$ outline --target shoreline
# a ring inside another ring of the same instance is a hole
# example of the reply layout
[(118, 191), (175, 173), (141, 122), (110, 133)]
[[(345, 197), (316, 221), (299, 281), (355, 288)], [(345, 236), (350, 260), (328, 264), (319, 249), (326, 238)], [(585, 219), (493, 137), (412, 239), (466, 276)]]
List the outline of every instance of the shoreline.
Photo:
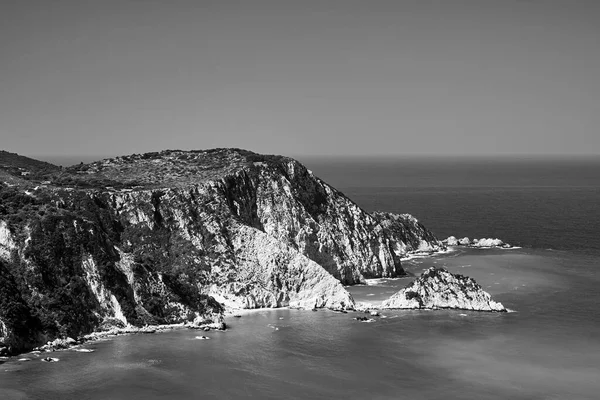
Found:
[[(194, 325), (186, 323), (163, 324), (155, 325), (148, 325), (141, 327), (130, 326), (122, 328), (115, 328), (104, 331), (95, 331), (79, 337), (75, 339), (69, 337), (65, 338), (57, 338), (43, 345), (35, 347), (32, 350), (4, 357), (0, 357), (0, 364), (13, 360), (18, 361), (30, 361), (31, 359), (24, 360), (24, 355), (34, 355), (38, 357), (52, 353), (70, 350), (78, 351), (85, 344), (109, 339), (120, 336), (139, 334), (152, 334), (184, 329), (208, 331), (214, 330), (223, 332), (227, 330), (227, 325), (223, 322), (198, 325)], [(94, 352), (93, 351), (79, 351), (82, 352)]]
[[(151, 325), (141, 327), (129, 326), (121, 328), (113, 328), (108, 330), (96, 331), (81, 336), (76, 339), (68, 338), (58, 338), (43, 345), (36, 347), (29, 351), (8, 356), (0, 357), (0, 364), (10, 361), (26, 361), (18, 359), (26, 355), (34, 355), (38, 357), (59, 351), (76, 350), (87, 343), (110, 339), (119, 336), (139, 334), (152, 334), (184, 329), (208, 331), (212, 330), (227, 331), (227, 326), (226, 322), (195, 325), (186, 322), (182, 323)], [(499, 247), (450, 246), (446, 249), (427, 254), (412, 254), (407, 257), (401, 258), (402, 262), (443, 256), (456, 257), (464, 254), (469, 250), (515, 250), (523, 248), (515, 246), (507, 248)], [(226, 309), (223, 314), (224, 319), (240, 318), (244, 316), (264, 312), (297, 309), (287, 307), (275, 307), (244, 309)], [(345, 310), (349, 312), (367, 313), (371, 310), (379, 310), (379, 304), (364, 301), (356, 302), (354, 310)], [(378, 286), (380, 280), (397, 280), (415, 278), (408, 274), (404, 276), (393, 278), (367, 278), (365, 283), (350, 286)], [(430, 311), (436, 309), (411, 309), (415, 311)], [(321, 308), (321, 310), (340, 311), (333, 309)], [(298, 310), (311, 311), (308, 309), (300, 309)], [(513, 309), (507, 312), (514, 312)]]
[[(206, 332), (211, 331), (227, 332), (228, 326), (225, 321), (199, 325), (195, 325), (187, 323), (176, 323), (170, 324), (148, 325), (141, 327), (129, 326), (121, 328), (113, 328), (108, 330), (96, 331), (81, 336), (75, 339), (69, 337), (65, 338), (57, 338), (42, 345), (33, 348), (32, 350), (7, 356), (0, 356), (0, 365), (6, 362), (13, 361), (30, 361), (33, 359), (24, 359), (26, 355), (32, 355), (39, 357), (52, 353), (73, 350), (81, 352), (93, 352), (93, 350), (89, 351), (80, 351), (81, 347), (86, 344), (104, 340), (108, 340), (120, 336), (144, 334), (153, 334), (185, 329), (202, 331)], [(263, 311), (286, 310), (297, 310), (312, 311), (308, 309), (292, 308), (287, 307), (276, 307), (245, 309), (234, 309), (226, 310), (223, 315), (223, 319), (240, 318), (243, 316), (257, 313)], [(324, 310), (337, 311), (332, 309), (320, 308)], [(349, 310), (346, 312), (355, 312), (359, 310)]]

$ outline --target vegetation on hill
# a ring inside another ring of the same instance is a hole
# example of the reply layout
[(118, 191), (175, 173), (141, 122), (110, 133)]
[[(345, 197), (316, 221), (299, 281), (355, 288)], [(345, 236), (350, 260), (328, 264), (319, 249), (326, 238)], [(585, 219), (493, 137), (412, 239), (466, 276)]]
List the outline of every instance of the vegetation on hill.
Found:
[(13, 176), (25, 179), (39, 179), (48, 174), (60, 171), (60, 167), (49, 163), (37, 160), (6, 151), (0, 150), (0, 170)]
[(277, 168), (286, 157), (273, 155), (262, 155), (240, 149), (212, 149), (191, 151), (169, 150), (117, 157), (63, 168), (8, 152), (0, 152), (0, 182), (18, 183), (15, 179), (57, 187), (89, 190), (93, 189), (114, 190), (183, 186), (219, 178), (259, 162)]

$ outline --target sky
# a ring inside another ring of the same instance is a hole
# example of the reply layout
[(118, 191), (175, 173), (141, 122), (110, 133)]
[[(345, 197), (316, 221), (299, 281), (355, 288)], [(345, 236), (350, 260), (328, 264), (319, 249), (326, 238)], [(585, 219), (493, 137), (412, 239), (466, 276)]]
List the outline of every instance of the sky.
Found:
[(182, 1), (142, 0), (62, 1), (3, 0), (0, 4), (0, 149), (32, 156), (111, 156), (169, 149), (245, 148), (262, 153), (302, 156), (504, 155), (563, 155), (600, 154), (600, 1), (553, 0), (296, 0)]

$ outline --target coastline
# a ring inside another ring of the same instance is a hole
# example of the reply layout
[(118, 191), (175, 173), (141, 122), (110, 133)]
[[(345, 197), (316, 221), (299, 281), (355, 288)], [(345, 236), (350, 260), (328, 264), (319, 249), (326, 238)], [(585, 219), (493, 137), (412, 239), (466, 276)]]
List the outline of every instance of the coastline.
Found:
[[(407, 264), (408, 270), (415, 273), (437, 259), (440, 265), (447, 262), (449, 267), (475, 277), (508, 301), (506, 313), (487, 313), (446, 309), (436, 310), (386, 310), (376, 317), (360, 313), (337, 315), (324, 311), (317, 313), (298, 312), (289, 318), (286, 314), (278, 315), (275, 309), (253, 309), (231, 310), (224, 321), (233, 326), (226, 335), (178, 330), (159, 337), (106, 338), (97, 344), (77, 346), (66, 353), (27, 355), (33, 362), (19, 362), (17, 356), (3, 367), (4, 391), (0, 393), (10, 399), (24, 398), (21, 393), (52, 393), (57, 398), (81, 399), (81, 394), (93, 390), (92, 399), (113, 398), (116, 390), (123, 390), (123, 399), (135, 392), (126, 392), (133, 381), (142, 382), (147, 379), (148, 394), (159, 386), (158, 396), (176, 392), (183, 398), (191, 398), (201, 390), (206, 398), (241, 397), (240, 391), (223, 389), (221, 382), (231, 382), (232, 365), (236, 381), (245, 383), (248, 392), (264, 397), (263, 387), (281, 382), (276, 395), (292, 398), (305, 380), (324, 382), (303, 394), (307, 397), (339, 390), (339, 386), (327, 386), (345, 370), (361, 378), (354, 388), (352, 378), (342, 381), (355, 394), (363, 387), (362, 397), (369, 397), (364, 382), (373, 382), (384, 387), (392, 376), (407, 376), (416, 382), (414, 392), (417, 399), (434, 379), (447, 379), (451, 396), (479, 398), (490, 392), (487, 383), (498, 384), (497, 392), (507, 380), (529, 390), (521, 397), (507, 389), (496, 398), (526, 398), (531, 394), (555, 392), (566, 397), (578, 397), (573, 387), (585, 395), (587, 386), (574, 375), (561, 375), (561, 384), (548, 388), (546, 383), (534, 384), (541, 370), (545, 377), (555, 377), (555, 370), (543, 366), (566, 358), (567, 366), (579, 373), (591, 373), (577, 363), (597, 360), (596, 353), (589, 354), (580, 338), (586, 337), (592, 322), (586, 322), (571, 340), (567, 335), (567, 327), (574, 319), (567, 303), (555, 310), (546, 308), (547, 302), (565, 284), (561, 278), (549, 283), (544, 277), (555, 276), (555, 271), (568, 276), (559, 263), (546, 259), (551, 270), (539, 269), (543, 276), (536, 277), (542, 256), (553, 256), (544, 249), (526, 249), (513, 252), (464, 250), (426, 260), (417, 259)], [(397, 398), (399, 391), (407, 391), (403, 384), (397, 383), (385, 398)], [(469, 386), (479, 376), (479, 371), (489, 377), (483, 385)], [(92, 356), (76, 354), (77, 347), (97, 350)], [(249, 316), (242, 321), (232, 321), (234, 312)], [(45, 363), (40, 360), (47, 356), (60, 359), (58, 363)], [(360, 349), (348, 363), (348, 348)], [(408, 279), (391, 279), (390, 284), (405, 284)], [(208, 335), (212, 340), (194, 340), (196, 335)], [(74, 375), (73, 389), (63, 383)], [(200, 376), (215, 377), (216, 383), (208, 379), (195, 379)], [(585, 282), (574, 276), (569, 282)], [(369, 293), (372, 288), (363, 286), (363, 293)], [(569, 348), (560, 350), (565, 340)], [(436, 391), (431, 391), (431, 398), (437, 398)], [(355, 320), (362, 315), (368, 320)], [(573, 352), (577, 358), (568, 358)], [(421, 368), (415, 372), (415, 363)], [(570, 295), (560, 297), (561, 302)], [(553, 328), (554, 321), (561, 324)]]
[[(19, 360), (25, 356), (30, 355), (38, 357), (52, 353), (70, 350), (78, 351), (83, 345), (97, 341), (108, 340), (120, 336), (146, 334), (153, 334), (185, 329), (203, 331), (219, 331), (224, 332), (228, 330), (228, 325), (224, 322), (215, 322), (207, 324), (197, 325), (186, 323), (148, 325), (141, 327), (129, 326), (121, 328), (113, 328), (108, 330), (94, 331), (88, 334), (81, 336), (77, 339), (69, 338), (58, 338), (43, 345), (33, 348), (32, 350), (7, 356), (0, 356), (0, 364), (10, 361), (29, 361), (32, 359), (27, 359)], [(240, 318), (245, 315), (249, 315), (267, 311), (295, 309), (293, 310), (313, 311), (307, 309), (284, 307), (269, 307), (265, 308), (243, 309), (227, 309), (223, 314), (224, 319)], [(357, 312), (361, 310), (347, 310), (347, 312)], [(338, 312), (335, 310), (331, 309), (332, 312)]]
[[(24, 358), (25, 355), (33, 355), (37, 357), (51, 353), (69, 350), (78, 349), (85, 344), (108, 339), (120, 336), (140, 334), (152, 334), (184, 329), (208, 331), (212, 330), (223, 331), (227, 331), (227, 325), (223, 322), (198, 325), (194, 325), (186, 323), (163, 324), (155, 325), (147, 325), (143, 327), (130, 326), (122, 328), (113, 328), (109, 330), (97, 331), (81, 336), (77, 339), (69, 338), (58, 338), (43, 345), (36, 347), (29, 351), (8, 356), (0, 357), (0, 364), (19, 358)], [(24, 360), (15, 361), (30, 361), (30, 359)]]
[[(66, 338), (60, 338), (27, 352), (16, 354), (10, 356), (0, 357), (0, 363), (14, 360), (17, 361), (25, 355), (33, 354), (37, 357), (59, 351), (78, 349), (85, 344), (97, 341), (110, 339), (118, 336), (140, 334), (151, 334), (183, 329), (188, 329), (208, 331), (212, 330), (227, 331), (227, 324), (224, 322), (199, 325), (184, 323), (149, 325), (142, 327), (127, 326), (127, 327), (91, 332), (76, 339)], [(400, 260), (405, 261), (432, 259), (445, 256), (454, 258), (466, 253), (471, 249), (478, 250), (512, 250), (521, 249), (521, 247), (488, 247), (466, 246), (449, 246), (445, 249), (426, 254), (418, 253), (409, 254)], [(268, 311), (297, 309), (288, 307), (270, 307), (266, 308), (242, 309), (226, 309), (223, 315), (224, 319), (240, 318), (244, 316)], [(387, 281), (400, 281), (417, 277), (412, 273), (407, 271), (406, 275), (394, 278), (377, 278), (367, 279), (366, 283), (347, 286), (344, 288), (355, 287), (369, 287), (378, 286)], [(360, 300), (356, 300), (355, 309), (346, 312), (368, 313), (372, 310), (379, 310), (381, 301), (372, 302)], [(300, 309), (306, 311), (312, 311), (308, 309)], [(508, 312), (515, 312), (513, 309)], [(334, 312), (338, 310), (330, 309)]]

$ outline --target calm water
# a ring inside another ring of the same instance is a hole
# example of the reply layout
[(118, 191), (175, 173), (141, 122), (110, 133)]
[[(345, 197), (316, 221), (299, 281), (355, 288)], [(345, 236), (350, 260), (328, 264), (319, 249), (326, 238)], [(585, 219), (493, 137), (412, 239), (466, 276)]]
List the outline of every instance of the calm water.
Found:
[[(46, 364), (28, 354), (29, 362), (10, 362), (0, 365), (0, 399), (122, 399), (211, 398), (434, 399), (600, 399), (600, 295), (599, 284), (600, 238), (599, 208), (600, 200), (600, 163), (591, 161), (562, 162), (560, 169), (553, 162), (535, 161), (504, 162), (440, 160), (373, 163), (365, 160), (353, 163), (312, 161), (306, 163), (320, 176), (340, 188), (364, 208), (413, 213), (441, 236), (497, 237), (525, 247), (518, 250), (470, 250), (427, 259), (416, 259), (404, 265), (412, 274), (434, 265), (445, 265), (449, 270), (471, 276), (515, 313), (495, 314), (455, 311), (390, 311), (373, 323), (361, 323), (352, 319), (353, 314), (283, 310), (258, 311), (230, 321), (228, 332), (210, 332), (211, 340), (195, 340), (196, 332), (188, 331), (121, 337), (88, 345), (95, 353), (57, 352), (60, 363)], [(370, 285), (349, 288), (357, 300), (377, 303), (410, 282), (410, 278), (372, 281)]]

